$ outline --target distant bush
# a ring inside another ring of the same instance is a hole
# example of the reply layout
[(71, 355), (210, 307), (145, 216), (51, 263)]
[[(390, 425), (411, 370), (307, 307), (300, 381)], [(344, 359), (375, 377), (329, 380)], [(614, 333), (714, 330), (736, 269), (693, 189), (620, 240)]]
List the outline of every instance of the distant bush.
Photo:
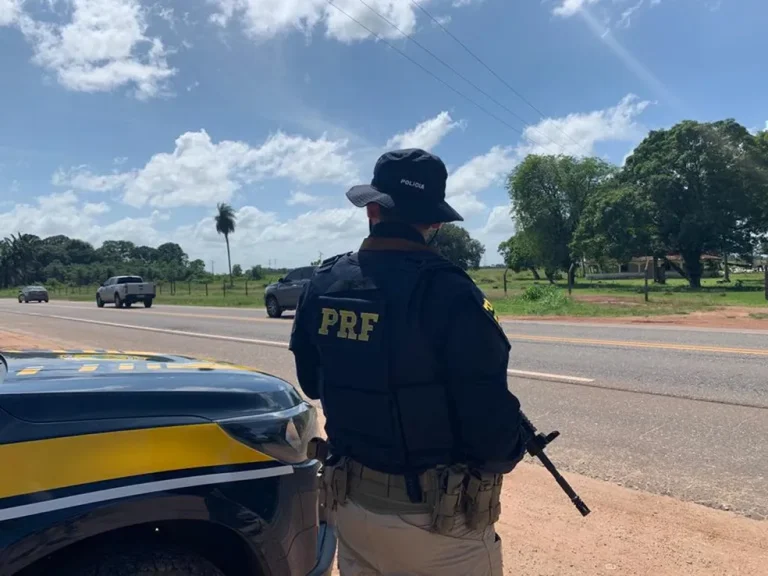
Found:
[(571, 303), (564, 291), (556, 286), (549, 285), (543, 286), (539, 285), (535, 285), (527, 288), (520, 297), (526, 304), (525, 308), (526, 314), (538, 314), (553, 313), (569, 307)]
[(544, 297), (546, 288), (551, 288), (538, 285), (534, 285), (526, 288), (523, 293), (521, 297), (524, 301), (539, 301)]

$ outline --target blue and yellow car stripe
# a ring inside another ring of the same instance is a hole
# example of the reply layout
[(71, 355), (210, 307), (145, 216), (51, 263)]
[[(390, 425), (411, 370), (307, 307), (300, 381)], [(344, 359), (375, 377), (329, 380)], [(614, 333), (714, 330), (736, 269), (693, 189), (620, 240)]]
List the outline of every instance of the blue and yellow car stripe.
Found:
[(191, 472), (195, 469), (275, 462), (273, 458), (234, 439), (215, 423), (206, 423), (99, 433), (22, 442), (0, 445), (0, 461), (5, 469), (14, 473), (0, 475), (0, 509), (3, 499), (18, 496), (107, 481), (177, 471)]

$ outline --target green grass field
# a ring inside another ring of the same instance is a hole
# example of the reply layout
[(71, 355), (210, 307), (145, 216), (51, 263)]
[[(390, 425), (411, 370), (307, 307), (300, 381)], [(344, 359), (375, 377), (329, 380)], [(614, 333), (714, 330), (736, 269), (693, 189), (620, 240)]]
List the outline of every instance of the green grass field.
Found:
[[(530, 273), (516, 274), (508, 273), (506, 297), (503, 288), (503, 271), (498, 269), (481, 269), (472, 274), (477, 284), (487, 295), (499, 314), (512, 315), (622, 316), (641, 316), (667, 314), (686, 314), (694, 311), (725, 306), (768, 307), (768, 302), (765, 298), (762, 274), (732, 274), (730, 284), (719, 283), (719, 279), (703, 279), (701, 290), (691, 290), (684, 279), (669, 279), (665, 285), (649, 284), (649, 303), (644, 300), (644, 283), (642, 279), (607, 281), (590, 281), (578, 279), (569, 298), (567, 291), (567, 282), (559, 281), (553, 289), (545, 279), (536, 282)], [(527, 298), (532, 288), (537, 286), (544, 289), (542, 297), (535, 299)]]
[[(650, 302), (644, 301), (642, 280), (628, 280), (593, 282), (578, 279), (570, 298), (567, 292), (567, 284), (561, 280), (552, 288), (545, 279), (536, 282), (530, 273), (515, 274), (510, 271), (507, 276), (507, 294), (504, 293), (503, 270), (487, 268), (471, 272), (472, 277), (491, 301), (499, 314), (505, 315), (616, 316), (642, 316), (666, 314), (686, 314), (694, 311), (725, 306), (768, 307), (763, 288), (763, 275), (759, 273), (733, 275), (731, 284), (718, 283), (718, 279), (704, 279), (701, 290), (690, 290), (682, 279), (669, 279), (666, 285), (650, 285)], [(277, 279), (276, 274), (257, 281), (236, 280), (233, 288), (225, 287), (223, 282), (204, 284), (192, 282), (177, 282), (174, 290), (170, 283), (159, 283), (156, 302), (160, 304), (236, 307), (264, 307), (263, 294), (266, 286)], [(94, 301), (97, 286), (65, 287), (61, 286), (49, 286), (51, 300)], [(0, 291), (0, 297), (16, 298), (17, 289)], [(756, 310), (751, 317), (762, 318), (767, 316), (764, 311)]]

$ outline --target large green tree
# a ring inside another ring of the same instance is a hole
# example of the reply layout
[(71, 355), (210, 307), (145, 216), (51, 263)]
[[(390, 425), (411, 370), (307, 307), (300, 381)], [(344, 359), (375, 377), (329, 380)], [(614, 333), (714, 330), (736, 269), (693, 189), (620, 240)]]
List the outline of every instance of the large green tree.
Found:
[(637, 189), (626, 185), (604, 186), (596, 191), (588, 200), (576, 229), (571, 246), (573, 251), (599, 262), (609, 259), (624, 263), (629, 261), (632, 257), (644, 255), (659, 255), (657, 232), (654, 221), (653, 204)]
[(524, 270), (529, 270), (533, 275), (535, 280), (539, 280), (540, 276), (537, 269), (541, 264), (538, 259), (535, 248), (529, 236), (524, 232), (519, 232), (499, 245), (498, 250), (504, 261), (506, 267), (518, 273)]
[(763, 231), (765, 224), (764, 197), (767, 189), (768, 161), (760, 152), (757, 140), (742, 126), (730, 119), (711, 123), (684, 121), (669, 129), (650, 132), (627, 160), (622, 177), (624, 182), (640, 190), (652, 204), (659, 240), (666, 253), (680, 253), (684, 265), (679, 270), (693, 287), (700, 287), (703, 268), (700, 257), (707, 252), (744, 254), (751, 253), (754, 235)]
[(215, 217), (216, 231), (225, 237), (227, 252), (230, 281), (230, 285), (233, 286), (231, 257), (230, 252), (229, 236), (235, 232), (236, 224), (236, 214), (234, 210), (229, 204), (223, 203), (217, 204), (217, 214)]
[(615, 167), (597, 158), (587, 158), (579, 159), (563, 155), (554, 156), (530, 155), (508, 176), (507, 187), (514, 209), (518, 229), (526, 234), (533, 248), (537, 261), (541, 262), (550, 281), (557, 270), (567, 270), (580, 259), (581, 255), (573, 252), (571, 245), (583, 211), (589, 198), (602, 186), (613, 179), (616, 172)]
[(434, 245), (444, 257), (463, 269), (478, 268), (485, 252), (485, 248), (478, 240), (471, 238), (470, 234), (462, 227), (450, 223), (442, 226), (435, 240)]

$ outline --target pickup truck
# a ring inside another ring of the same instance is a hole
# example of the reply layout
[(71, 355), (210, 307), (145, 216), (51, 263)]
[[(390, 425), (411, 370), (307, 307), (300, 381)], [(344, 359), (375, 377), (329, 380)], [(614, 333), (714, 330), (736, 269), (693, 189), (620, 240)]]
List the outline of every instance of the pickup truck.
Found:
[(104, 307), (104, 303), (114, 303), (116, 308), (129, 307), (134, 303), (142, 301), (146, 308), (150, 308), (156, 295), (154, 283), (148, 282), (144, 282), (142, 278), (138, 276), (114, 276), (105, 281), (97, 291), (96, 298), (96, 303), (99, 308)]

